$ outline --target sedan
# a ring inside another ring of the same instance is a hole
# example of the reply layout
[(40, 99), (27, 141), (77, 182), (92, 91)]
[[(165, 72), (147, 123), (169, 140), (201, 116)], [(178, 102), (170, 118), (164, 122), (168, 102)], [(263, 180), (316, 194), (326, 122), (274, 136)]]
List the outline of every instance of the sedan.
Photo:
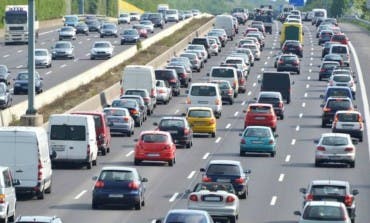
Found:
[(278, 61), (277, 64), (277, 70), (278, 72), (283, 71), (296, 72), (294, 73), (300, 74), (300, 61), (297, 55), (293, 54), (284, 54), (280, 56)]
[(257, 153), (266, 153), (270, 154), (271, 157), (275, 157), (276, 151), (276, 144), (277, 146), (276, 139), (277, 135), (272, 132), (271, 128), (263, 126), (249, 126), (239, 135), (242, 137), (240, 143), (240, 156), (243, 156), (246, 152)]
[(140, 37), (139, 32), (135, 29), (124, 29), (121, 35), (121, 40), (120, 44), (122, 45), (132, 43), (136, 44), (136, 43), (140, 41)]
[(95, 41), (93, 45), (91, 51), (90, 57), (92, 60), (100, 58), (110, 58), (112, 57), (114, 48), (110, 41)]
[(119, 166), (108, 166), (102, 168), (98, 177), (94, 177), (93, 180), (96, 180), (92, 193), (92, 208), (97, 209), (101, 206), (105, 205), (122, 206), (128, 206), (134, 208), (135, 210), (139, 210), (145, 205), (145, 201), (144, 196), (146, 189), (143, 183), (148, 182), (147, 178), (141, 177), (136, 168)]
[(134, 164), (137, 165), (141, 164), (144, 160), (151, 161), (162, 161), (168, 163), (169, 166), (173, 166), (176, 161), (176, 147), (169, 132), (161, 131), (143, 131), (140, 135), (139, 139), (135, 140), (137, 142), (135, 146)]
[[(29, 75), (27, 71), (21, 71), (23, 72), (19, 72), (17, 76), (14, 80), (13, 94), (16, 95), (24, 92), (25, 93), (29, 92), (28, 91), (28, 79)], [(38, 72), (35, 72), (35, 90), (37, 94), (42, 92), (43, 90), (43, 78), (41, 77), (40, 76)]]
[(307, 202), (303, 209), (302, 213), (299, 211), (295, 211), (294, 214), (300, 216), (298, 223), (321, 223), (319, 222), (325, 223), (329, 222), (342, 223), (351, 223), (351, 220), (347, 212), (344, 204), (339, 202), (333, 201), (311, 201)]
[(4, 109), (10, 107), (12, 104), (12, 94), (11, 94), (7, 85), (6, 83), (0, 82), (0, 109)]
[(134, 134), (134, 129), (135, 123), (133, 119), (130, 115), (129, 109), (125, 108), (104, 108), (104, 110), (103, 111), (106, 117), (107, 122), (111, 133), (121, 133), (125, 134), (130, 137), (130, 136)]
[(356, 149), (354, 145), (358, 143), (358, 139), (351, 139), (350, 134), (338, 133), (323, 133), (320, 139), (315, 141), (316, 146), (315, 153), (315, 166), (318, 167), (323, 163), (342, 163), (349, 164), (350, 168), (354, 168), (355, 166)]
[(64, 26), (66, 27), (62, 27), (59, 31), (59, 40), (69, 39), (74, 40), (76, 39), (76, 29), (74, 27), (70, 26)]
[(53, 65), (51, 63), (52, 59), (52, 56), (48, 50), (46, 49), (35, 49), (35, 64), (36, 68), (45, 67), (45, 68), (49, 68)]
[(140, 24), (144, 26), (147, 30), (148, 32), (153, 33), (154, 33), (154, 23), (153, 25), (152, 21), (148, 20), (144, 20), (140, 21)]
[(170, 85), (166, 81), (162, 80), (158, 80), (156, 81), (157, 97), (157, 103), (159, 102), (163, 102), (164, 104), (168, 104), (172, 97), (172, 89)]
[(157, 219), (153, 222), (158, 223), (172, 223), (177, 222), (190, 223), (214, 223), (214, 222), (211, 217), (208, 213), (207, 211), (198, 210), (180, 209), (171, 209), (167, 214), (164, 219)]
[(74, 48), (71, 42), (67, 41), (58, 41), (52, 48), (52, 59), (65, 58), (74, 59)]
[(7, 66), (5, 65), (0, 65), (0, 82), (3, 82), (7, 84), (8, 86), (10, 83), (10, 79), (11, 79), (10, 75), (10, 71), (9, 71)]
[(113, 23), (105, 23), (101, 26), (100, 33), (100, 38), (105, 38), (103, 37), (109, 36), (118, 37), (118, 32), (117, 25)]
[(326, 79), (330, 78), (331, 75), (333, 70), (341, 65), (340, 64), (340, 63), (336, 61), (323, 61), (321, 65), (322, 66), (317, 66), (320, 68), (319, 75), (319, 81), (323, 80), (321, 79)]
[(76, 29), (76, 34), (83, 34), (87, 36), (89, 35), (89, 26), (85, 23), (82, 22), (82, 23), (77, 24)]

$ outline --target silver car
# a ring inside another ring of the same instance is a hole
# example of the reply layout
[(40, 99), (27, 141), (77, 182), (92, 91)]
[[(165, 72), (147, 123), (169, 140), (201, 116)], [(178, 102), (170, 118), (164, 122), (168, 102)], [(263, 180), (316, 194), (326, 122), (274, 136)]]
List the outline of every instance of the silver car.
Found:
[(157, 97), (157, 103), (159, 102), (163, 102), (163, 104), (168, 104), (172, 97), (172, 89), (169, 85), (167, 81), (162, 80), (158, 80), (156, 81)]
[(154, 23), (153, 25), (152, 21), (148, 20), (144, 20), (140, 21), (140, 24), (144, 26), (148, 33), (151, 32), (149, 33), (154, 33)]
[(66, 26), (59, 29), (59, 40), (69, 39), (74, 40), (76, 39), (76, 29), (74, 27), (70, 26)]
[(214, 222), (211, 217), (206, 211), (198, 210), (178, 209), (171, 209), (173, 210), (169, 210), (169, 211), (164, 219), (157, 219), (153, 222), (158, 223), (173, 223), (177, 222), (186, 223), (214, 223)]
[(58, 41), (52, 48), (52, 59), (65, 58), (74, 59), (74, 48), (71, 42), (67, 41)]
[(351, 223), (351, 220), (348, 214), (345, 206), (343, 203), (335, 201), (311, 201), (307, 202), (303, 209), (302, 213), (299, 211), (295, 211), (294, 214), (300, 216), (298, 223), (329, 223), (327, 222), (334, 223)]
[(110, 130), (111, 134), (116, 133), (126, 134), (129, 137), (134, 134), (134, 129), (135, 123), (133, 119), (130, 115), (129, 109), (125, 108), (105, 108), (103, 111), (106, 117), (106, 119), (110, 128)]
[(51, 61), (52, 61), (52, 57), (50, 53), (47, 49), (35, 49), (35, 64), (36, 68), (40, 68), (43, 67), (48, 68), (52, 66)]
[(204, 58), (204, 62), (207, 62), (208, 54), (208, 53), (205, 47), (203, 46), (205, 45), (193, 44), (189, 44), (186, 50), (186, 51), (190, 50), (195, 51), (200, 51), (202, 54), (202, 58)]
[(356, 149), (354, 145), (358, 143), (358, 139), (351, 139), (350, 134), (338, 133), (323, 133), (320, 139), (315, 141), (316, 145), (315, 154), (315, 166), (317, 167), (324, 163), (342, 163), (349, 164), (351, 168), (355, 168), (355, 163)]
[(100, 58), (110, 58), (112, 57), (114, 48), (112, 44), (108, 41), (95, 41), (93, 45), (91, 51), (90, 57), (92, 60)]

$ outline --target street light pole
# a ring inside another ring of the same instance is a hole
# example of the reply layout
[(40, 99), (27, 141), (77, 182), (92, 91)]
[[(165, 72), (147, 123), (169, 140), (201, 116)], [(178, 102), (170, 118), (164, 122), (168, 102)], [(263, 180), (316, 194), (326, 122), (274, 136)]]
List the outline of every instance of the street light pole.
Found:
[(34, 59), (35, 39), (35, 32), (34, 28), (35, 16), (35, 0), (28, 0), (28, 9), (29, 13), (28, 26), (28, 76), (29, 74), (28, 83), (28, 108), (26, 112), (27, 115), (33, 115), (37, 113), (36, 109), (34, 108), (35, 88), (35, 63)]

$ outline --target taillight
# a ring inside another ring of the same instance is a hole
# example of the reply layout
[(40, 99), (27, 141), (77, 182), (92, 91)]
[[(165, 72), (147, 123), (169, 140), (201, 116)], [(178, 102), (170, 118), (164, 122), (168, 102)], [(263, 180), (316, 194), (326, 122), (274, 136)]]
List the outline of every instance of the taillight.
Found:
[(321, 72), (325, 72), (327, 70), (323, 68), (319, 71)]
[(209, 122), (210, 126), (211, 125), (215, 124), (215, 120), (212, 118)]
[(167, 145), (163, 148), (166, 150), (172, 149), (171, 148), (171, 146), (169, 145)]
[(238, 81), (234, 81), (233, 84), (233, 88), (236, 88), (237, 82)]
[(274, 140), (270, 139), (272, 140), (269, 140), (269, 143), (270, 145), (274, 144)]
[(347, 152), (351, 152), (355, 149), (352, 147), (346, 147), (344, 150)]
[(172, 83), (176, 83), (176, 79), (170, 79), (169, 82)]
[(240, 143), (242, 144), (246, 144), (246, 140), (245, 139), (241, 139)]
[(353, 196), (351, 195), (346, 195), (344, 199), (344, 203), (348, 208), (348, 206), (352, 206), (353, 200)]
[(299, 63), (295, 61), (296, 62), (292, 62), (294, 63), (292, 64), (297, 66)]
[(283, 47), (283, 50), (288, 50), (288, 47), (284, 46), (286, 47)]
[(283, 108), (283, 102), (279, 102), (279, 108)]
[(198, 197), (194, 194), (192, 195), (190, 195), (189, 200), (196, 202), (198, 201)]
[(130, 110), (130, 114), (132, 115), (136, 115), (140, 113), (136, 110)]
[(103, 188), (104, 186), (104, 182), (100, 180), (95, 183), (95, 188)]
[(139, 183), (135, 182), (136, 181), (131, 181), (128, 185), (128, 186), (131, 190), (135, 190), (139, 189)]
[(184, 130), (184, 135), (186, 135), (190, 134), (190, 130), (186, 128)]
[(330, 80), (329, 83), (330, 86), (333, 86), (333, 80)]
[(124, 94), (124, 90), (121, 86), (120, 91), (120, 95), (123, 95)]
[(233, 95), (233, 92), (230, 88), (228, 91), (228, 95)]
[(165, 90), (161, 89), (159, 89), (158, 92), (161, 93), (165, 93)]
[(5, 194), (0, 194), (0, 204), (4, 204), (6, 201), (5, 202), (6, 198), (5, 200), (6, 196)]
[(318, 146), (317, 149), (319, 151), (325, 151), (325, 147), (321, 146)]
[(326, 107), (322, 110), (325, 112), (327, 112), (331, 111), (331, 109)]
[(306, 201), (312, 201), (313, 199), (313, 194), (310, 194), (306, 195), (306, 199), (305, 197)]
[(127, 121), (128, 123), (129, 119), (128, 117), (124, 117), (123, 119), (126, 123)]
[(283, 60), (279, 60), (278, 63), (279, 64), (283, 64)]
[(203, 182), (212, 182), (212, 179), (206, 176), (205, 175), (202, 179)]
[(191, 104), (191, 101), (189, 97), (186, 99), (186, 104)]
[(235, 178), (235, 183), (239, 184), (243, 184), (245, 180), (244, 178), (237, 178), (236, 180)]
[(150, 95), (151, 97), (155, 97), (155, 89), (153, 88), (152, 87)]
[(235, 201), (235, 198), (232, 196), (227, 196), (226, 201), (226, 203), (231, 203)]

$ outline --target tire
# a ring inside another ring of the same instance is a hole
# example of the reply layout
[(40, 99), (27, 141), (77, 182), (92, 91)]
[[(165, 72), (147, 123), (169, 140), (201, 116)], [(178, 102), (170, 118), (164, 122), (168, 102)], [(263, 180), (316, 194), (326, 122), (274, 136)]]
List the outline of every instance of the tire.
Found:
[(186, 148), (189, 149), (192, 147), (192, 141), (190, 141), (190, 142), (186, 144)]
[(276, 153), (276, 151), (272, 151), (274, 152), (271, 152), (270, 156), (273, 157), (275, 157)]
[(102, 148), (101, 152), (102, 156), (105, 156), (107, 152), (106, 148)]
[(229, 104), (232, 105), (233, 105), (234, 101), (235, 100), (229, 100)]
[(86, 163), (86, 165), (87, 169), (91, 169), (92, 167), (92, 161), (90, 161)]
[(92, 161), (92, 165), (95, 166), (97, 165), (97, 160), (96, 159)]
[(212, 138), (215, 138), (216, 137), (216, 133), (214, 132), (212, 133), (211, 134)]
[(243, 194), (242, 194), (238, 197), (241, 199), (246, 199), (247, 197), (247, 189), (246, 189)]
[(284, 120), (284, 115), (281, 115), (280, 118), (282, 120)]
[(15, 222), (16, 211), (14, 209), (14, 212), (12, 216), (8, 217), (8, 222)]
[(96, 210), (97, 208), (98, 210), (98, 204), (97, 206), (96, 202), (93, 201), (92, 204), (92, 209)]
[(44, 198), (44, 190), (40, 191), (39, 191), (36, 196), (38, 200), (43, 200)]
[(325, 128), (326, 126), (326, 122), (324, 121), (322, 121), (321, 126), (321, 128)]
[(350, 163), (350, 168), (355, 168), (355, 161), (354, 161)]
[(319, 81), (322, 81), (322, 77), (319, 76)]
[(229, 219), (229, 223), (236, 223), (237, 219), (236, 216), (230, 216)]
[(137, 159), (134, 159), (134, 165), (140, 165), (141, 161)]
[(127, 134), (128, 137), (131, 137), (132, 132), (130, 130)]
[(172, 167), (174, 165), (175, 161), (175, 159), (171, 159), (173, 160), (168, 161), (168, 165)]
[(319, 161), (315, 160), (315, 167), (320, 167), (320, 165), (321, 165)]
[(241, 151), (240, 150), (240, 155), (239, 153), (240, 157), (246, 156), (245, 155), (245, 153)]
[(141, 210), (141, 205), (142, 207), (141, 201), (141, 199), (139, 202), (134, 205), (134, 209), (137, 210)]
[(45, 188), (45, 193), (48, 194), (50, 194), (52, 190), (52, 182), (50, 182), (50, 184), (48, 188), (46, 190)]

